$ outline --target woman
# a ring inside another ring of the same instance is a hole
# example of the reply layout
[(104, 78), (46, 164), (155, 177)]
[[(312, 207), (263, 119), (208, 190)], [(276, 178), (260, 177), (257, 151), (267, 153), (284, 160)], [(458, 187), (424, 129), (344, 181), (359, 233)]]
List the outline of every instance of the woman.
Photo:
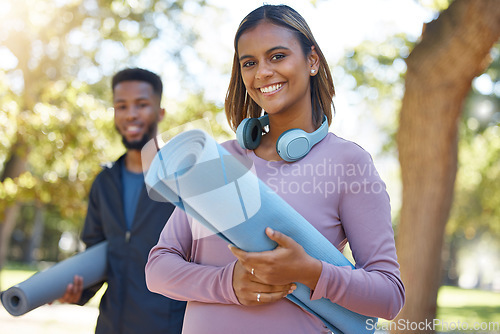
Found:
[(251, 12), (241, 23), (235, 37), (235, 52), (231, 79), (225, 105), (228, 122), (236, 129), (246, 117), (260, 117), (264, 110), (268, 116), (269, 128), (255, 149), (242, 149), (235, 140), (222, 144), (232, 155), (244, 155), (253, 161), (257, 175), (275, 191), (341, 251), (349, 240), (356, 264), (356, 270), (346, 267), (338, 267), (312, 258), (290, 237), (267, 228), (266, 235), (279, 244), (273, 251), (248, 253), (234, 247), (228, 248), (226, 242), (214, 235), (209, 236), (205, 228), (177, 208), (166, 224), (158, 243), (151, 251), (146, 270), (148, 289), (171, 298), (188, 301), (182, 333), (329, 333), (319, 319), (284, 298), (296, 288), (294, 282), (299, 282), (311, 288), (311, 299), (325, 298), (357, 313), (389, 319), (395, 318), (404, 303), (404, 287), (400, 278), (391, 223), (389, 199), (384, 184), (376, 172), (369, 154), (357, 145), (329, 133), (323, 136), (304, 157), (294, 162), (285, 161), (278, 149), (281, 135), (291, 129), (301, 129), (310, 134), (319, 132), (322, 124), (331, 124), (333, 85), (327, 62), (303, 18), (288, 6), (265, 5)]

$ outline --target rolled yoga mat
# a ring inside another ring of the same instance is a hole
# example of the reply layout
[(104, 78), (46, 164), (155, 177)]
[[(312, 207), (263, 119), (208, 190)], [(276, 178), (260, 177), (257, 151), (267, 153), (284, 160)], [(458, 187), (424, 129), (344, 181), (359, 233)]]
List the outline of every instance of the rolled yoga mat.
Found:
[[(263, 251), (273, 249), (278, 245), (264, 234), (268, 226), (289, 236), (302, 245), (307, 253), (316, 258), (335, 265), (354, 267), (337, 248), (278, 195), (274, 192), (251, 171), (252, 161), (243, 157), (233, 156), (206, 133), (200, 130), (190, 130), (174, 137), (157, 152), (145, 177), (145, 181), (149, 191), (156, 197), (160, 196), (178, 206), (223, 239), (246, 251)], [(373, 325), (378, 319), (358, 314), (334, 303), (327, 299), (310, 300), (310, 288), (297, 282), (297, 289), (291, 294), (287, 298), (323, 321), (330, 330), (337, 334), (344, 333), (374, 333), (374, 328), (368, 331), (367, 320)]]
[(67, 285), (72, 282), (75, 275), (83, 277), (84, 289), (103, 281), (106, 279), (107, 242), (101, 242), (76, 255), (58, 263), (51, 267), (35, 274), (26, 280), (16, 285), (1, 293), (1, 301), (7, 311), (14, 316), (20, 316), (40, 306), (56, 300), (64, 295)]

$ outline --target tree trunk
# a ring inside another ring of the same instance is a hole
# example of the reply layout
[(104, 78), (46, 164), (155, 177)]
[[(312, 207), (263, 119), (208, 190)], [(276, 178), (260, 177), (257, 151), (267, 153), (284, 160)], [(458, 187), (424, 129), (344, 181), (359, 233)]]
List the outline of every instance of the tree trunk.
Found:
[[(10, 239), (18, 217), (20, 209), (20, 204), (16, 202), (6, 208), (3, 214), (3, 221), (0, 221), (0, 272), (4, 265), (7, 257)], [(20, 148), (16, 143), (11, 150), (12, 153), (10, 158), (6, 164), (0, 180), (3, 181), (7, 178), (13, 178), (17, 177), (26, 170), (26, 159), (20, 157), (18, 149)]]
[(444, 254), (443, 259), (443, 272), (444, 278), (443, 276), (442, 284), (452, 286), (458, 286), (458, 251), (460, 246), (460, 242), (459, 237), (451, 237), (449, 242), (446, 244), (445, 242), (445, 247), (443, 251)]
[[(500, 36), (500, 8), (498, 0), (456, 0), (437, 19), (426, 26), (420, 42), (411, 53), (407, 60), (407, 72), (397, 139), (403, 186), (401, 218), (396, 241), (402, 277), (406, 288), (406, 304), (396, 320), (404, 319), (404, 323), (432, 322), (436, 314), (436, 299), (441, 277), (441, 253), (445, 226), (449, 216), (457, 167), (458, 122), (461, 115), (464, 100), (474, 77), (483, 72), (489, 62), (489, 51)], [(432, 328), (416, 329), (412, 333), (434, 333)], [(399, 328), (393, 333), (402, 333), (404, 328)]]
[(32, 232), (30, 236), (27, 244), (26, 249), (23, 255), (24, 259), (22, 260), (26, 263), (30, 264), (34, 264), (37, 260), (36, 252), (40, 247), (43, 237), (45, 223), (44, 219), (45, 209), (42, 204), (38, 203), (35, 206), (35, 212)]
[[(35, 86), (39, 83), (35, 80), (36, 76), (29, 79), (28, 73), (32, 72), (29, 67), (30, 53), (25, 51), (31, 46), (30, 40), (23, 34), (15, 37), (9, 36), (9, 38), (5, 43), (18, 59), (19, 64), (18, 68), (23, 72), (24, 91), (19, 108), (22, 112), (32, 111), (39, 95)], [(17, 127), (19, 131), (10, 151), (11, 151), (10, 157), (6, 164), (0, 180), (3, 182), (6, 178), (10, 178), (14, 179), (27, 170), (27, 159), (30, 148), (22, 136), (27, 133), (26, 129), (29, 125), (23, 117), (18, 117), (17, 122)], [(20, 200), (5, 209), (4, 218), (4, 222), (0, 221), (0, 272), (6, 261), (11, 236), (17, 220), (21, 206)]]

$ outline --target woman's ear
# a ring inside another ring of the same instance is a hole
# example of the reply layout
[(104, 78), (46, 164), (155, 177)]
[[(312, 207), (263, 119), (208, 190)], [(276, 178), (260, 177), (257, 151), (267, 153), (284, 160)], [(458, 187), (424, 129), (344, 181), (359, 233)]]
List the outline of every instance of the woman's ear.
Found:
[(311, 51), (308, 56), (307, 59), (308, 62), (310, 67), (310, 74), (311, 76), (315, 76), (318, 72), (319, 68), (319, 57), (315, 49), (315, 46), (311, 46)]

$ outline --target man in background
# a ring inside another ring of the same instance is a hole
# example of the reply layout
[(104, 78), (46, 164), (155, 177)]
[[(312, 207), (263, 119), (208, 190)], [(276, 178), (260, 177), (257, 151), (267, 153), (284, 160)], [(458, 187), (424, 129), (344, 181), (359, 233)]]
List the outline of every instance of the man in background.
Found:
[[(181, 334), (185, 306), (185, 302), (176, 301), (151, 292), (146, 287), (144, 269), (150, 249), (156, 244), (160, 233), (174, 208), (173, 204), (153, 201), (148, 196), (144, 180), (140, 149), (157, 134), (158, 123), (164, 118), (165, 111), (161, 106), (162, 84), (161, 79), (155, 74), (142, 68), (124, 69), (114, 75), (112, 82), (115, 127), (122, 137), (127, 152), (110, 167), (106, 167), (96, 178), (90, 192), (88, 210), (81, 238), (88, 248), (107, 239), (108, 244), (107, 259), (107, 289), (100, 302), (96, 333), (146, 333)], [(68, 285), (65, 295), (59, 301), (66, 303), (84, 304), (98, 291), (102, 283), (84, 290), (82, 277), (75, 276), (74, 282)]]

